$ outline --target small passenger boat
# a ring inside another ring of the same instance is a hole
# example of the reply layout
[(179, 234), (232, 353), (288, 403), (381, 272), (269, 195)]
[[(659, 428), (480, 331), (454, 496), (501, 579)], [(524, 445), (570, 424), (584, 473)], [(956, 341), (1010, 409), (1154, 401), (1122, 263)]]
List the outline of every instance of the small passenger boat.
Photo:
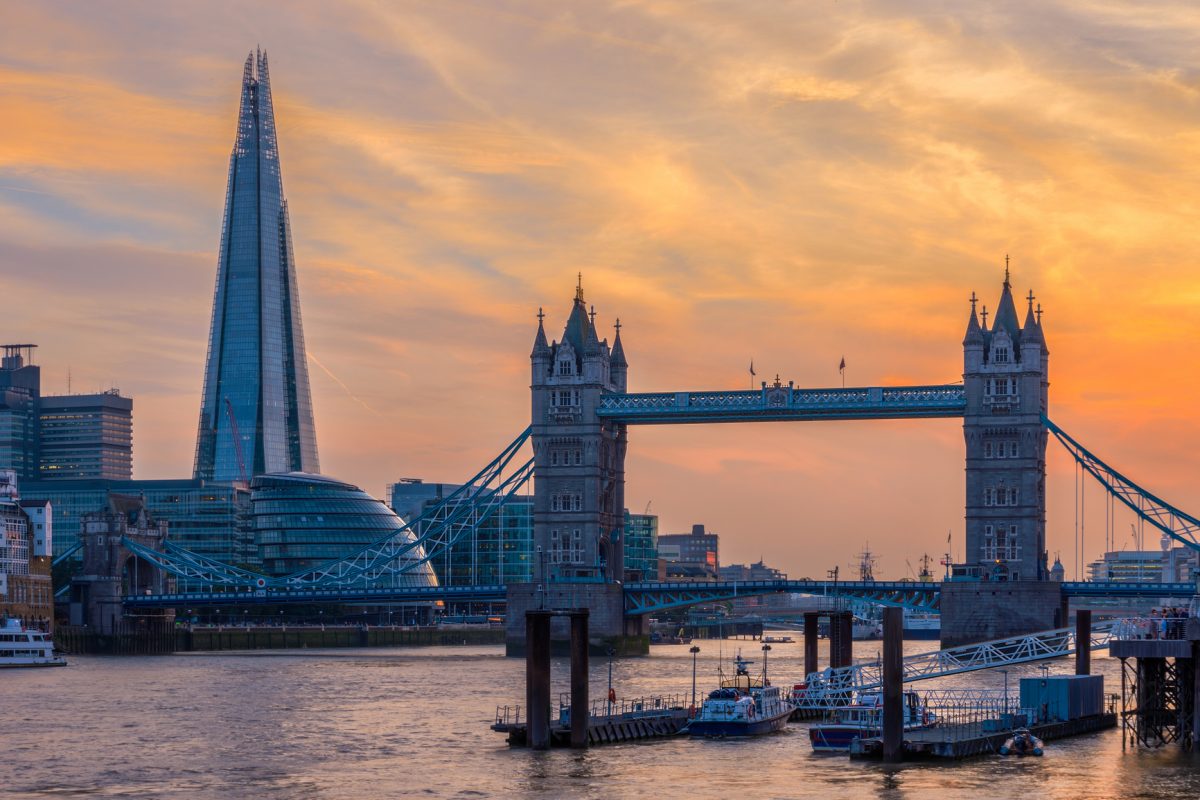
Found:
[(1002, 756), (1012, 755), (1023, 756), (1029, 755), (1034, 756), (1042, 756), (1044, 752), (1044, 744), (1042, 740), (1035, 736), (1026, 728), (1019, 728), (1013, 732), (1013, 736), (1006, 740), (999, 751)]
[(794, 639), (790, 636), (784, 635), (777, 636), (773, 635), (762, 636), (761, 642), (773, 644), (780, 643), (793, 643)]
[(66, 658), (55, 652), (53, 641), (50, 635), (41, 631), (25, 628), (19, 620), (8, 618), (0, 626), (0, 668), (13, 667), (66, 666)]
[[(848, 752), (852, 741), (856, 739), (878, 736), (882, 734), (882, 692), (861, 694), (853, 704), (835, 710), (830, 721), (814, 724), (810, 729), (810, 741), (814, 752)], [(902, 696), (904, 716), (903, 728), (905, 732), (933, 727), (937, 723), (936, 716), (926, 708), (916, 691), (905, 691)]]
[(765, 670), (760, 676), (751, 676), (747, 668), (752, 662), (742, 658), (740, 651), (734, 660), (735, 675), (727, 680), (722, 674), (719, 687), (711, 692), (703, 703), (697, 717), (689, 724), (688, 731), (694, 737), (741, 737), (754, 736), (782, 730), (795, 707), (782, 696), (778, 687), (771, 686)]

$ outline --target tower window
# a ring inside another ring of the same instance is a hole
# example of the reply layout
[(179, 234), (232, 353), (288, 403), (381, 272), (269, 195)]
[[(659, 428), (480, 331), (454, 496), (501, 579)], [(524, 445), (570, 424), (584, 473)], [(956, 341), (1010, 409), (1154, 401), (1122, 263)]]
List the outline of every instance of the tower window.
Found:
[(560, 376), (569, 376), (573, 374), (573, 365), (571, 359), (563, 359), (558, 362), (558, 367), (557, 374)]

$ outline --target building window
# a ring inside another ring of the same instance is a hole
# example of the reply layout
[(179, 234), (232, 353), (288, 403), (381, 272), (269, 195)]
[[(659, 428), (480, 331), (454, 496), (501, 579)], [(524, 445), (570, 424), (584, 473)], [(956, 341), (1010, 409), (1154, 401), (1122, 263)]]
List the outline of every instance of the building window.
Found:
[(984, 458), (989, 459), (993, 457), (993, 443), (989, 441), (984, 443)]
[(582, 453), (581, 449), (576, 449), (574, 452), (574, 463), (577, 467), (582, 464)]
[(1011, 441), (1008, 443), (1009, 457), (1012, 458), (1018, 458), (1018, 443), (1015, 441)]
[(558, 369), (557, 374), (560, 376), (570, 376), (573, 371), (572, 361), (569, 359), (563, 359), (558, 362)]

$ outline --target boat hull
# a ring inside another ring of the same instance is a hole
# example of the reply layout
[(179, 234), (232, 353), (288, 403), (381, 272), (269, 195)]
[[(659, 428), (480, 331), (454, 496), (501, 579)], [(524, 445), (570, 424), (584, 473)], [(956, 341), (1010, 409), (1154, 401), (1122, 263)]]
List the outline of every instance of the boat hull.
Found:
[(783, 729), (787, 724), (791, 711), (790, 706), (786, 711), (773, 717), (757, 718), (751, 721), (733, 720), (710, 720), (696, 719), (688, 726), (688, 733), (694, 737), (720, 738), (729, 737), (746, 737), (767, 734)]
[[(851, 744), (854, 740), (865, 737), (878, 736), (879, 730), (869, 730), (858, 726), (836, 725), (815, 725), (810, 728), (810, 741), (814, 752), (841, 753), (849, 752)], [(932, 725), (922, 725), (918, 726), (907, 726), (903, 729), (905, 733), (932, 727)]]

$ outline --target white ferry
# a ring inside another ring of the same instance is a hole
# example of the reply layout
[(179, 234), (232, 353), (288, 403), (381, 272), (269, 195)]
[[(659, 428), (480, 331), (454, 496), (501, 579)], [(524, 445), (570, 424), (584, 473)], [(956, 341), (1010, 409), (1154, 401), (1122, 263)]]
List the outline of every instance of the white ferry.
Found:
[(0, 667), (66, 666), (66, 658), (55, 652), (52, 637), (48, 634), (41, 631), (26, 629), (17, 619), (6, 619), (0, 627)]

